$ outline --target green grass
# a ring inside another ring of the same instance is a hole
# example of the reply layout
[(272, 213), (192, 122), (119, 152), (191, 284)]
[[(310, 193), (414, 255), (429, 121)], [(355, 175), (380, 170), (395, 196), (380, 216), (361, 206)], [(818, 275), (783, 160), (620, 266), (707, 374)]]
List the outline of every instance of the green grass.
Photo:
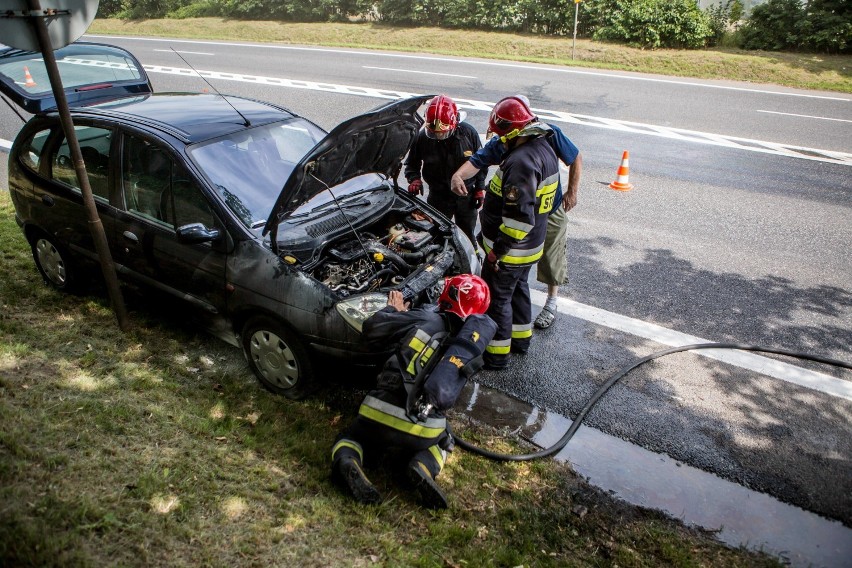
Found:
[(746, 51), (728, 48), (701, 50), (645, 50), (609, 43), (578, 40), (574, 49), (572, 39), (491, 32), (419, 28), (392, 27), (374, 23), (293, 23), (262, 21), (238, 21), (212, 18), (127, 21), (111, 19), (97, 19), (88, 30), (93, 34), (128, 35), (263, 42), (379, 49), (499, 59), (629, 71), (709, 79), (722, 79), (852, 93), (852, 56)]
[[(330, 385), (305, 402), (289, 401), (260, 389), (239, 351), (183, 325), (182, 314), (147, 303), (129, 290), (124, 290), (133, 330), (121, 334), (103, 294), (89, 297), (58, 294), (41, 283), (25, 242), (14, 220), (8, 192), (0, 193), (0, 417), (0, 566), (372, 566), (778, 566), (766, 557), (724, 547), (705, 534), (688, 529), (663, 516), (617, 503), (584, 484), (569, 468), (551, 461), (500, 465), (457, 451), (440, 478), (452, 500), (450, 510), (434, 513), (421, 509), (393, 472), (369, 472), (387, 498), (381, 506), (361, 507), (340, 493), (329, 481), (329, 452), (336, 433), (355, 415), (363, 390)], [(466, 428), (462, 435), (501, 452), (517, 449), (484, 427)]]

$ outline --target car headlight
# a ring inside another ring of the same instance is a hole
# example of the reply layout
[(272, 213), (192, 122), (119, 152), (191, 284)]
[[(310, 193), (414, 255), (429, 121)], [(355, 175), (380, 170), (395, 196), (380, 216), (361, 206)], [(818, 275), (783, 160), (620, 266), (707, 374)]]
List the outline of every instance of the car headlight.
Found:
[(387, 305), (388, 299), (387, 294), (371, 293), (369, 294), (361, 295), (348, 298), (337, 303), (335, 307), (340, 314), (347, 323), (359, 332), (362, 331), (363, 322), (375, 313)]
[(461, 249), (459, 253), (468, 259), (471, 274), (480, 275), (481, 271), (482, 261), (477, 253), (478, 249), (462, 231), (457, 227), (453, 227), (454, 234), (456, 242), (460, 243)]

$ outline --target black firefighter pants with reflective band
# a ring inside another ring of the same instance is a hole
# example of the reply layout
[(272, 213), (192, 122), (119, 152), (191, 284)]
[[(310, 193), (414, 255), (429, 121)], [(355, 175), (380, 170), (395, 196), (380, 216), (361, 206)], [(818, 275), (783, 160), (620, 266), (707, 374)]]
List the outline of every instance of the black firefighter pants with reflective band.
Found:
[(507, 363), (510, 351), (525, 353), (529, 348), (532, 335), (532, 325), (531, 302), (528, 281), (528, 276), (533, 265), (515, 266), (501, 264), (499, 270), (495, 271), (486, 262), (481, 275), (490, 288), (491, 302), (487, 314), (497, 323), (497, 330), (494, 337), (487, 347), (484, 356), (485, 361), (494, 366), (501, 366)]
[(390, 402), (384, 399), (399, 397), (382, 396), (383, 391), (373, 391), (364, 399), (359, 410), (359, 414), (350, 426), (338, 435), (332, 451), (333, 463), (345, 456), (353, 457), (362, 466), (365, 454), (378, 453), (390, 448), (397, 448), (410, 453), (412, 459), (424, 465), (434, 479), (442, 471), (446, 458), (446, 452), (443, 448), (448, 445), (449, 439), (444, 418), (431, 418), (423, 422), (412, 422), (405, 414), (404, 408), (398, 405), (401, 401)]

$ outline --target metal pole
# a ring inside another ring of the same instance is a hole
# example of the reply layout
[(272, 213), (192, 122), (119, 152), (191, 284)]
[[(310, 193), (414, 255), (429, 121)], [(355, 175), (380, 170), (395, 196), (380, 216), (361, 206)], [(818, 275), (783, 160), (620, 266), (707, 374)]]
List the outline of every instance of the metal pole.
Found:
[(578, 20), (579, 0), (575, 0), (575, 18), (573, 34), (572, 51), (572, 60), (576, 59), (575, 58), (575, 50), (576, 38), (577, 34)]
[[(100, 261), (109, 296), (121, 331), (128, 331), (130, 326), (104, 229), (99, 217), (79, 144), (74, 127), (46, 24), (42, 16), (35, 16), (28, 19), (34, 26), (58, 110), (82, 193), (84, 205), (87, 212), (89, 226)], [(29, 9), (34, 13), (42, 12), (39, 0), (28, 0)]]

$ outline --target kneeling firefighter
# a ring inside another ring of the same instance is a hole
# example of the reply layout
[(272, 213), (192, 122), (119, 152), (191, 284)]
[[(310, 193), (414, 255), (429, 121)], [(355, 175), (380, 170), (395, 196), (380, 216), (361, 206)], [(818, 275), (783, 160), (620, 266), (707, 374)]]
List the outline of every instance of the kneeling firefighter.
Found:
[(372, 349), (398, 344), (396, 351), (386, 362), (377, 379), (376, 389), (369, 392), (361, 404), (357, 418), (338, 437), (332, 449), (332, 479), (362, 504), (379, 503), (382, 499), (381, 494), (365, 475), (362, 466), (366, 455), (372, 456), (389, 449), (397, 450), (406, 462), (406, 473), (424, 506), (435, 509), (447, 508), (447, 499), (435, 480), (443, 468), (447, 454), (454, 447), (452, 436), (447, 432), (445, 412), (453, 406), (467, 380), (482, 367), (482, 353), (496, 332), (496, 324), (485, 314), (490, 303), (490, 291), (479, 276), (465, 274), (447, 278), (437, 305), (426, 305), (409, 311), (400, 291), (390, 291), (387, 306), (363, 323), (363, 338)]

